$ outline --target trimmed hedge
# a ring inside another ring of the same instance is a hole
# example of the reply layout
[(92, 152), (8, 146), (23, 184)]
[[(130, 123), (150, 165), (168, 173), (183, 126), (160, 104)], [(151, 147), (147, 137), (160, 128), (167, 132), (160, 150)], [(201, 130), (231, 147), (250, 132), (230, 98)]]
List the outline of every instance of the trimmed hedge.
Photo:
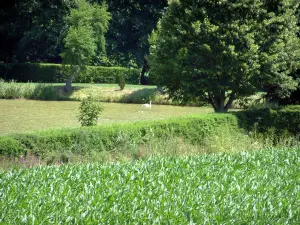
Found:
[(257, 132), (268, 132), (269, 128), (273, 128), (279, 133), (286, 131), (296, 135), (300, 133), (300, 106), (290, 106), (280, 108), (276, 110), (268, 109), (262, 109), (239, 112), (232, 114), (211, 114), (174, 118), (165, 120), (151, 121), (146, 121), (131, 123), (125, 123), (84, 128), (53, 130), (23, 134), (14, 134), (7, 136), (0, 136), (0, 154), (9, 155), (14, 155), (25, 152), (29, 150), (40, 156), (50, 152), (65, 151), (81, 154), (85, 154), (91, 151), (111, 151), (121, 146), (122, 147), (129, 143), (135, 145), (146, 143), (153, 138), (159, 138), (180, 137), (184, 140), (194, 144), (201, 144), (204, 140), (218, 128), (227, 127), (231, 130), (236, 130), (243, 128), (250, 131), (256, 123)]
[(300, 134), (300, 105), (289, 105), (291, 106), (280, 107), (276, 109), (265, 108), (249, 110), (241, 112), (237, 112), (236, 114), (238, 117), (240, 122), (240, 126), (250, 131), (255, 125), (259, 132), (266, 132), (273, 127), (277, 132), (287, 131), (295, 135)]
[[(5, 80), (16, 80), (22, 82), (26, 82), (30, 81), (33, 82), (58, 83), (65, 82), (68, 75), (66, 71), (61, 64), (26, 63), (20, 64), (0, 64), (0, 77)], [(88, 66), (79, 76), (74, 78), (73, 82), (82, 83), (117, 83), (117, 77), (120, 75), (124, 75), (126, 84), (139, 84), (140, 76), (140, 71), (137, 69), (132, 69), (121, 67), (102, 67)]]
[[(129, 142), (135, 145), (145, 143), (152, 138), (157, 137), (161, 138), (174, 137), (180, 137), (192, 143), (201, 143), (207, 135), (208, 135), (217, 127), (222, 127), (227, 126), (231, 129), (238, 129), (237, 120), (234, 115), (226, 114), (210, 114), (198, 116), (174, 118), (166, 120), (137, 122), (135, 123), (125, 123), (119, 124), (98, 126), (85, 128), (81, 128), (62, 130), (56, 130), (31, 133), (32, 134), (18, 134), (10, 135), (9, 138), (12, 138), (23, 147), (25, 151), (29, 150), (42, 157), (46, 153), (60, 151), (67, 151), (81, 154), (85, 154), (91, 151), (110, 151)], [(11, 148), (9, 143), (8, 143), (7, 149)], [(1, 136), (0, 140), (7, 137)]]

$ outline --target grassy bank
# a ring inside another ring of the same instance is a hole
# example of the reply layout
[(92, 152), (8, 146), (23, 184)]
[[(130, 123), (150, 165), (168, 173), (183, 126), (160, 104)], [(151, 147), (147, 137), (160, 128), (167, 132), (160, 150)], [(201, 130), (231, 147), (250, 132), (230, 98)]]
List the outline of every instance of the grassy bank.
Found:
[(149, 102), (151, 99), (154, 104), (177, 104), (169, 100), (168, 100), (166, 95), (163, 95), (158, 92), (156, 86), (127, 85), (126, 85), (124, 90), (120, 90), (120, 87), (116, 84), (85, 84), (73, 83), (73, 92), (66, 94), (63, 90), (64, 84), (62, 83), (51, 84), (43, 83), (19, 83), (12, 81), (10, 82), (0, 82), (0, 99), (20, 99), (20, 98), (36, 100), (66, 100), (77, 101), (81, 100), (88, 95), (91, 95), (95, 100), (103, 102), (133, 103), (142, 103)]
[(1, 181), (0, 190), (2, 203), (0, 207), (1, 213), (0, 222), (4, 224), (47, 224), (51, 223), (60, 224), (132, 224), (137, 223), (156, 224), (270, 224), (298, 224), (300, 220), (299, 167), (300, 149), (282, 150), (269, 150), (232, 154), (217, 154), (188, 157), (179, 157), (155, 158), (145, 161), (132, 162), (124, 164), (117, 163), (104, 166), (93, 164), (73, 166), (58, 166), (43, 167), (0, 173)]
[(0, 137), (0, 146), (1, 164), (3, 168), (8, 168), (15, 165), (29, 167), (33, 165), (48, 164), (101, 162), (102, 163), (114, 161), (127, 161), (134, 160), (156, 156), (172, 156), (191, 155), (207, 153), (249, 151), (267, 148), (292, 148), (299, 145), (299, 136), (288, 132), (287, 130), (278, 130), (272, 129), (263, 133), (259, 133), (255, 126), (249, 131), (239, 128), (240, 121), (235, 115), (227, 114), (204, 114), (199, 115), (165, 119), (166, 120), (143, 121), (132, 123), (124, 123), (110, 124), (88, 128), (82, 128), (51, 130), (20, 134), (14, 134)]
[[(137, 145), (146, 143), (150, 140), (157, 138), (161, 139), (179, 137), (191, 143), (201, 143), (203, 137), (208, 136), (211, 132), (219, 127), (226, 126), (231, 130), (237, 129), (237, 121), (235, 116), (231, 115), (217, 115), (212, 114), (208, 115), (201, 115), (186, 117), (172, 118), (164, 120), (143, 121), (132, 123), (122, 123), (91, 127), (87, 128), (82, 128), (51, 130), (20, 134), (14, 134), (7, 136), (0, 137), (0, 141), (10, 138), (17, 141), (13, 146), (25, 151), (33, 151), (38, 155), (42, 156), (47, 153), (61, 151), (65, 152), (69, 151), (77, 153), (86, 154), (93, 151), (97, 152), (108, 151), (112, 151), (117, 148), (121, 148), (126, 144)], [(8, 142), (7, 148), (12, 145)]]

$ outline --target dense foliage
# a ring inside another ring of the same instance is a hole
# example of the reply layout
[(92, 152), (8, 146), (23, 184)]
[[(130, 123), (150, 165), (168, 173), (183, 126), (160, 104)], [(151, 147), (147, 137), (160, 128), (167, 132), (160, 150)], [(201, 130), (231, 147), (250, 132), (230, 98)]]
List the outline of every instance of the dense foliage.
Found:
[(82, 126), (94, 126), (96, 125), (100, 114), (103, 110), (104, 109), (102, 105), (98, 102), (95, 102), (90, 95), (82, 100), (80, 104), (79, 109), (78, 119)]
[(280, 132), (284, 132), (288, 131), (288, 132), (296, 135), (300, 135), (300, 108), (299, 104), (294, 106), (290, 106), (280, 107), (276, 109), (266, 108), (252, 109), (241, 112), (236, 113), (239, 118), (240, 118), (241, 126), (247, 129), (251, 129), (255, 126), (259, 132), (266, 132), (273, 129), (277, 134)]
[(24, 148), (20, 143), (20, 142), (15, 139), (11, 137), (4, 137), (0, 139), (0, 155), (4, 156), (3, 155), (15, 157), (23, 154), (25, 149)]
[(68, 67), (69, 71), (69, 77), (66, 83), (65, 91), (70, 92), (72, 89), (72, 79), (82, 73), (86, 66), (90, 65), (94, 57), (105, 57), (105, 38), (104, 36), (107, 31), (109, 21), (111, 17), (109, 12), (107, 12), (107, 7), (105, 3), (101, 5), (95, 4), (91, 4), (85, 0), (76, 0), (76, 7), (70, 10), (70, 15), (66, 18), (70, 25), (67, 31), (66, 36), (63, 41), (65, 50), (61, 54), (63, 61), (63, 65), (71, 65)]
[[(21, 82), (48, 82), (52, 83), (64, 82), (67, 77), (67, 73), (64, 68), (60, 64), (26, 63), (20, 64), (0, 64), (0, 77), (6, 80), (15, 80)], [(92, 82), (97, 83), (116, 83), (119, 75), (122, 74), (124, 75), (126, 83), (131, 84), (138, 84), (139, 82), (140, 73), (138, 69), (131, 68), (117, 67), (88, 66), (81, 74), (74, 78), (73, 82), (82, 83), (88, 83)]]
[[(7, 2), (1, 2), (0, 13), (0, 21), (1, 26), (0, 33), (0, 47), (2, 51), (0, 53), (0, 62), (5, 62), (7, 63), (16, 61), (23, 62), (43, 62), (60, 63), (62, 58), (58, 55), (63, 51), (63, 42), (69, 23), (66, 19), (70, 12), (75, 7), (74, 1), (68, 0), (47, 1), (35, 0), (14, 0)], [(128, 62), (132, 66), (139, 67), (143, 65), (144, 56), (148, 54), (149, 45), (147, 40), (148, 36), (155, 27), (165, 7), (167, 7), (167, 0), (155, 1), (150, 0), (130, 1), (124, 1), (106, 0), (107, 7), (112, 16), (106, 38), (107, 53), (110, 61), (105, 60), (101, 57), (94, 57), (91, 65), (128, 66)], [(99, 0), (90, 0), (92, 4), (101, 4), (105, 1)]]
[(13, 0), (9, 1), (0, 1), (0, 50), (0, 62), (10, 63), (18, 61), (23, 62), (53, 62), (60, 63), (61, 59), (58, 54), (62, 51), (63, 47), (62, 40), (65, 34), (67, 24), (65, 18), (69, 11), (69, 7), (72, 1), (68, 0), (64, 1), (60, 0), (54, 1), (18, 0)]
[(20, 224), (24, 223), (37, 224), (49, 223), (62, 224), (161, 224), (290, 224), (297, 224), (300, 220), (300, 203), (299, 188), (300, 182), (299, 163), (300, 153), (299, 149), (289, 150), (268, 150), (247, 153), (208, 155), (194, 157), (172, 158), (156, 158), (145, 161), (123, 164), (118, 163), (105, 166), (94, 165), (37, 167), (37, 168), (0, 173), (1, 180), (0, 191), (1, 195), (0, 216), (0, 222), (4, 224)]
[(234, 99), (252, 94), (264, 85), (276, 83), (281, 87), (282, 95), (289, 96), (289, 90), (294, 90), (298, 84), (289, 74), (298, 68), (300, 53), (300, 41), (297, 35), (298, 31), (296, 11), (299, 4), (294, 1), (263, 1), (249, 0), (245, 2), (230, 1), (214, 1), (210, 0), (200, 1), (183, 1), (178, 0), (170, 2), (168, 9), (159, 23), (157, 29), (151, 36), (150, 40), (151, 44), (150, 55), (151, 77), (160, 85), (165, 86), (171, 97), (185, 101), (192, 99), (205, 100), (213, 106), (216, 112), (226, 112), (230, 107)]

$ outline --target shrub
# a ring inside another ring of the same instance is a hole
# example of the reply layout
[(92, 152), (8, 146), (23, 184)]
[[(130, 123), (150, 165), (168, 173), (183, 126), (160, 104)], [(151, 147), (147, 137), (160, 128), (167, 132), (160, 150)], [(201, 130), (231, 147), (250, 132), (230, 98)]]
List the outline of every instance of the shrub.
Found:
[(266, 132), (270, 129), (274, 129), (278, 132), (283, 132), (287, 131), (293, 134), (300, 134), (300, 105), (295, 105), (293, 106), (288, 106), (280, 107), (272, 109), (270, 108), (260, 108), (248, 110), (241, 112), (236, 113), (239, 119), (241, 127), (245, 128), (249, 131), (255, 124), (259, 132)]
[[(63, 73), (62, 66), (57, 64), (50, 64), (26, 63), (23, 63), (19, 64), (10, 64), (10, 66), (7, 66), (7, 64), (0, 64), (0, 71), (5, 71), (6, 76), (2, 78), (8, 80), (15, 80), (23, 82), (31, 81), (36, 82), (64, 82), (65, 80)], [(4, 76), (1, 73), (0, 76)]]
[(121, 91), (122, 90), (123, 90), (125, 86), (125, 78), (123, 74), (119, 74), (117, 78), (117, 81)]
[[(66, 71), (61, 64), (53, 64), (23, 63), (21, 64), (0, 64), (0, 77), (6, 80), (16, 80), (22, 82), (32, 81), (33, 82), (46, 82), (50, 83), (52, 82), (57, 83), (64, 82), (68, 76)], [(97, 83), (115, 83), (116, 79), (120, 74), (124, 76), (126, 83), (131, 84), (139, 84), (139, 79), (140, 73), (138, 69), (127, 68), (121, 67), (102, 67), (88, 66), (80, 75), (74, 78), (73, 82), (84, 83), (88, 83), (92, 82)]]
[(4, 155), (12, 157), (18, 156), (25, 152), (24, 148), (22, 146), (19, 141), (11, 137), (1, 137), (0, 140), (0, 155)]
[(79, 107), (79, 111), (78, 119), (82, 126), (93, 126), (97, 124), (97, 122), (99, 115), (103, 109), (102, 105), (99, 104), (101, 103), (94, 102), (91, 96), (87, 96), (89, 97), (83, 99)]

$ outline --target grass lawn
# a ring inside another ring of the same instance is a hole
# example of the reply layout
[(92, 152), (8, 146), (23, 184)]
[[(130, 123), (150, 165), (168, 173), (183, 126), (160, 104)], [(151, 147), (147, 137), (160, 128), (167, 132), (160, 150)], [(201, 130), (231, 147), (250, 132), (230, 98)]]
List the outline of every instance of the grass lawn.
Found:
[[(76, 127), (81, 126), (76, 117), (78, 112), (79, 102), (71, 101), (45, 101), (23, 100), (0, 100), (0, 135), (11, 133), (57, 128)], [(99, 124), (119, 122), (126, 122), (142, 120), (162, 119), (167, 117), (203, 113), (209, 113), (213, 112), (213, 109), (208, 107), (188, 107), (160, 105), (153, 105), (151, 109), (143, 108), (141, 104), (102, 103), (104, 107), (104, 110), (99, 120)]]

